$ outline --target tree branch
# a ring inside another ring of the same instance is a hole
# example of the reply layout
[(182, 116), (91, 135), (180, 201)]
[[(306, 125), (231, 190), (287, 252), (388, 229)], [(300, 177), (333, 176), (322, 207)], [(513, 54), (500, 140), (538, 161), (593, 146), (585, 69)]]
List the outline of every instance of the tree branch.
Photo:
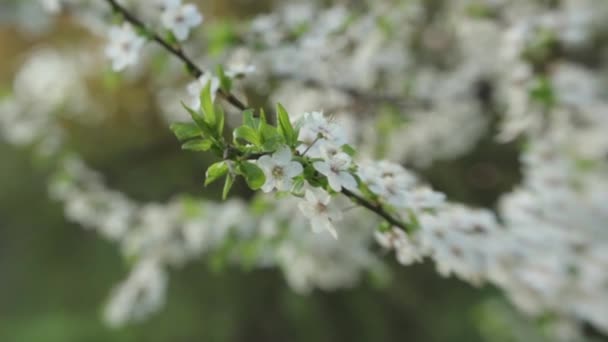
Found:
[[(193, 62), (191, 58), (186, 55), (183, 50), (172, 45), (166, 40), (161, 37), (154, 31), (150, 29), (138, 18), (115, 0), (105, 0), (111, 6), (112, 10), (122, 15), (125, 20), (139, 29), (145, 32), (157, 43), (170, 53), (182, 61), (185, 65), (190, 75), (197, 79), (205, 73), (205, 72)], [(373, 203), (362, 197), (344, 188), (341, 193), (348, 197), (354, 202), (368, 209), (384, 219), (392, 225), (400, 228), (407, 232), (411, 229), (404, 223), (395, 218), (380, 205)], [(218, 94), (234, 107), (240, 110), (244, 110), (248, 107), (242, 102), (232, 93), (219, 89)], [(360, 95), (355, 90), (347, 89), (348, 94), (355, 97)], [(245, 157), (252, 158), (258, 155), (252, 154)]]
[[(191, 75), (197, 79), (205, 73), (202, 69), (195, 64), (189, 56), (187, 56), (183, 50), (175, 47), (156, 33), (155, 31), (148, 28), (143, 22), (115, 0), (106, 0), (114, 12), (120, 13), (125, 20), (136, 27), (150, 35), (151, 39), (173, 55), (182, 61)], [(244, 110), (248, 107), (233, 94), (222, 89), (218, 89), (218, 93), (220, 96), (234, 107), (240, 110)]]
[(399, 227), (406, 232), (412, 232), (409, 226), (404, 223), (390, 215), (381, 205), (373, 203), (362, 197), (344, 188), (342, 190), (342, 194), (348, 197), (354, 202), (375, 213), (384, 219), (393, 226)]

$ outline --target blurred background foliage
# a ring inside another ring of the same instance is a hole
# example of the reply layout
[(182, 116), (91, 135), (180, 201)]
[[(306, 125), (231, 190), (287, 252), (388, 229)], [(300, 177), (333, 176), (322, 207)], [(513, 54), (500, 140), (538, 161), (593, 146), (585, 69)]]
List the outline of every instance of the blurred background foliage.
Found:
[[(116, 247), (95, 234), (65, 220), (62, 207), (47, 197), (47, 181), (53, 171), (52, 162), (32, 155), (28, 151), (0, 143), (0, 341), (405, 341), (542, 341), (541, 325), (520, 316), (494, 288), (477, 289), (456, 280), (439, 278), (430, 263), (406, 268), (393, 265), (391, 280), (369, 279), (352, 289), (326, 293), (317, 291), (309, 295), (299, 295), (290, 290), (278, 272), (271, 270), (248, 271), (229, 267), (219, 271), (204, 260), (173, 272), (166, 308), (147, 321), (114, 331), (104, 325), (100, 317), (101, 308), (111, 289), (128, 271)], [(210, 162), (199, 154), (184, 152), (146, 98), (154, 86), (146, 86), (145, 81), (125, 88), (110, 75), (98, 82), (100, 103), (112, 103), (113, 118), (93, 127), (68, 122), (70, 147), (83, 155), (87, 162), (102, 173), (109, 185), (141, 201), (164, 201), (180, 191), (203, 197), (216, 191), (203, 191), (201, 169)], [(428, 181), (451, 198), (475, 205), (493, 206), (499, 194), (510, 189), (520, 177), (515, 146), (497, 145), (489, 135), (473, 152), (457, 161), (441, 162), (421, 172)], [(0, 93), (10, 92), (12, 79), (26, 52), (37, 46), (77, 46), (78, 40), (93, 39), (66, 19), (52, 31), (33, 37), (22, 34), (9, 24), (0, 26)], [(222, 50), (222, 44), (232, 39), (230, 22), (272, 8), (268, 1), (216, 0), (199, 3), (210, 24), (211, 53)]]

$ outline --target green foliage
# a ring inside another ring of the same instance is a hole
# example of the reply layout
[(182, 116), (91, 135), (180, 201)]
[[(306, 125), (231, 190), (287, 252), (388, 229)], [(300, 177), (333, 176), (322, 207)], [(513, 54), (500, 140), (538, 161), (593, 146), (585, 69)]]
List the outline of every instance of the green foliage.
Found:
[(276, 150), (285, 143), (284, 137), (280, 134), (278, 129), (262, 121), (259, 132), (261, 137), (262, 147), (263, 151), (271, 152)]
[(226, 75), (222, 66), (223, 65), (218, 65), (216, 69), (218, 78), (219, 78), (220, 82), (220, 86), (222, 90), (228, 93), (231, 92), (232, 86), (232, 79)]
[(245, 162), (239, 163), (239, 172), (245, 179), (247, 183), (252, 190), (256, 190), (262, 187), (265, 182), (265, 176), (261, 169), (256, 165), (250, 162)]
[(279, 127), (279, 132), (283, 137), (288, 145), (293, 146), (297, 143), (297, 138), (298, 136), (292, 125), (287, 112), (283, 106), (279, 103), (277, 106), (277, 112)]
[(227, 197), (234, 183), (234, 176), (231, 174), (233, 173), (228, 173), (226, 177), (225, 182), (222, 193), (222, 198), (224, 201)]
[(261, 138), (258, 133), (252, 127), (248, 126), (240, 126), (235, 129), (233, 133), (234, 140), (235, 144), (239, 145), (239, 138), (255, 146), (261, 146)]
[(179, 141), (183, 141), (197, 137), (200, 137), (202, 133), (200, 129), (196, 124), (192, 123), (173, 123), (170, 127), (174, 134), (178, 139)]
[(205, 151), (209, 150), (213, 145), (212, 141), (208, 139), (196, 139), (188, 141), (182, 145), (182, 149), (196, 152)]
[(550, 82), (547, 78), (539, 77), (535, 81), (530, 90), (530, 95), (532, 99), (543, 105), (548, 108), (552, 107), (556, 101), (554, 92)]
[(211, 91), (211, 85), (209, 81), (204, 87), (200, 95), (201, 108), (205, 122), (210, 126), (208, 127), (214, 128), (217, 126), (218, 120), (212, 98)]
[(223, 161), (218, 162), (213, 164), (207, 169), (206, 174), (205, 186), (207, 186), (226, 174), (229, 170), (228, 164), (224, 161)]

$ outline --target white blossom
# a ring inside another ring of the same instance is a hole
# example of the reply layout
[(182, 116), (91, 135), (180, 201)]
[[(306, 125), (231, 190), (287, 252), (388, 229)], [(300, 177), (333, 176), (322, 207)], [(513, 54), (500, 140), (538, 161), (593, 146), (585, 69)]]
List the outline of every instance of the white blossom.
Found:
[(300, 128), (299, 132), (298, 141), (302, 143), (297, 148), (298, 153), (306, 153), (308, 157), (316, 158), (321, 156), (321, 146), (322, 146), (328, 143), (334, 146), (340, 147), (346, 143), (346, 139), (343, 128), (333, 122), (328, 121), (324, 116), (322, 112), (312, 112), (308, 113), (304, 113), (302, 117), (297, 124)]
[(108, 323), (113, 326), (120, 326), (130, 321), (139, 321), (164, 304), (165, 296), (165, 291), (167, 284), (167, 275), (157, 260), (153, 259), (145, 259), (138, 262), (129, 278), (114, 289), (111, 299), (105, 311), (105, 318)]
[(191, 29), (199, 25), (203, 22), (203, 17), (194, 4), (184, 4), (182, 5), (175, 1), (169, 1), (164, 4), (165, 5), (163, 13), (161, 15), (161, 20), (166, 29), (171, 30), (177, 39), (181, 41), (186, 40)]
[(351, 157), (343, 152), (330, 151), (329, 149), (322, 146), (320, 151), (325, 160), (313, 162), (313, 166), (318, 172), (327, 177), (329, 185), (334, 191), (339, 192), (344, 188), (351, 190), (357, 190), (357, 182), (350, 170), (351, 164)]
[(269, 192), (276, 188), (279, 191), (287, 191), (291, 190), (293, 183), (292, 179), (303, 172), (303, 168), (300, 163), (292, 160), (292, 153), (288, 146), (282, 147), (270, 156), (266, 155), (258, 159), (257, 163), (264, 173), (266, 179), (262, 189), (265, 192)]
[(234, 64), (230, 65), (228, 69), (225, 72), (226, 76), (232, 78), (237, 78), (242, 77), (255, 72), (257, 70), (256, 69), (255, 65), (248, 64), (244, 64), (240, 63), (242, 64)]
[(342, 219), (342, 213), (338, 210), (330, 206), (331, 197), (328, 193), (321, 189), (307, 189), (305, 192), (305, 201), (299, 202), (298, 207), (309, 220), (313, 231), (316, 233), (326, 230), (336, 239), (338, 235), (333, 223)]
[(407, 207), (417, 212), (424, 209), (435, 209), (439, 207), (444, 203), (446, 198), (444, 194), (433, 190), (428, 187), (421, 187), (408, 192), (407, 197)]
[(145, 40), (136, 33), (131, 25), (125, 22), (122, 26), (115, 26), (110, 28), (108, 45), (105, 50), (106, 57), (111, 58), (113, 71), (122, 71), (125, 67), (136, 64), (139, 58), (141, 48), (143, 47)]

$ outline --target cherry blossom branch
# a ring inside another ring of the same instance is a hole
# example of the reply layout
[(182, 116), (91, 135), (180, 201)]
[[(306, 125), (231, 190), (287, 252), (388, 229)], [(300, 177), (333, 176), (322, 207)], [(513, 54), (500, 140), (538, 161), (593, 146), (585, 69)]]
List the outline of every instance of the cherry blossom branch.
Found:
[(379, 216), (386, 220), (390, 225), (400, 228), (406, 232), (411, 232), (412, 228), (395, 218), (387, 212), (384, 209), (381, 205), (373, 203), (358, 195), (346, 189), (342, 189), (342, 194), (350, 198), (353, 202), (358, 204), (375, 213)]
[[(197, 79), (206, 72), (195, 64), (190, 57), (188, 57), (182, 49), (174, 46), (150, 29), (141, 20), (115, 0), (106, 0), (113, 10), (121, 15), (128, 22), (140, 30), (144, 32), (154, 41), (185, 64), (190, 75)], [(407, 232), (411, 230), (408, 225), (394, 217), (380, 205), (372, 202), (344, 188), (341, 193), (356, 203), (373, 212), (384, 219), (393, 226), (398, 227)], [(220, 88), (217, 93), (234, 107), (242, 111), (246, 110), (248, 107), (233, 94)], [(239, 151), (233, 146), (229, 145), (224, 152), (224, 159), (228, 159), (232, 153)], [(267, 153), (251, 153), (246, 155), (240, 156), (248, 159), (257, 159)], [(355, 98), (358, 94), (358, 91), (348, 89), (347, 93)]]
[[(114, 12), (120, 13), (125, 20), (147, 34), (151, 39), (177, 58), (184, 63), (188, 71), (193, 77), (197, 79), (205, 73), (202, 69), (195, 64), (189, 56), (181, 49), (175, 47), (152, 30), (147, 27), (141, 20), (123, 6), (119, 4), (116, 0), (106, 0)], [(222, 89), (218, 89), (218, 94), (234, 107), (240, 110), (244, 110), (248, 107), (233, 94)]]

